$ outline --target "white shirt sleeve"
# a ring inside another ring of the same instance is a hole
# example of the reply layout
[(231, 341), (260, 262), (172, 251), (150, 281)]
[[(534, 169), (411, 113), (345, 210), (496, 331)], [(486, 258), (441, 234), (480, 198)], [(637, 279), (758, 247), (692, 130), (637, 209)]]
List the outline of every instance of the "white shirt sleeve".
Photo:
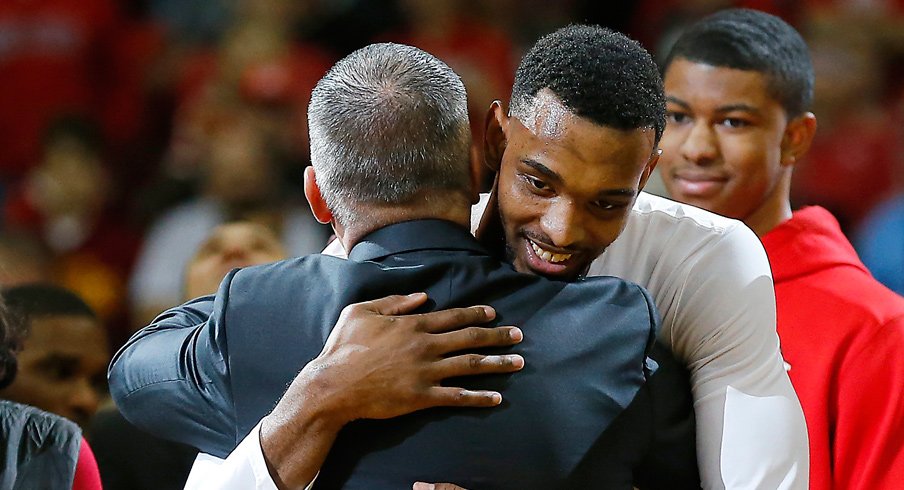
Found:
[[(200, 453), (196, 458), (185, 486), (185, 490), (278, 490), (267, 468), (260, 442), (260, 421), (226, 459), (220, 459), (208, 454)], [(313, 487), (314, 480), (304, 489), (309, 490)]]
[(713, 245), (689, 270), (677, 300), (682, 307), (676, 312), (671, 332), (672, 350), (686, 358), (690, 370), (697, 422), (698, 456), (702, 480), (706, 488), (751, 488), (808, 489), (809, 467), (808, 439), (802, 410), (784, 367), (775, 326), (775, 300), (769, 265), (761, 245), (752, 232), (740, 226)]
[(698, 209), (646, 195), (638, 204), (624, 232), (591, 267), (591, 275), (615, 275), (644, 286), (654, 298), (663, 320), (660, 339), (690, 370), (696, 417), (698, 461), (704, 489), (742, 488), (807, 489), (809, 462), (807, 433), (803, 413), (782, 362), (776, 330), (775, 300), (770, 267), (764, 250), (754, 233), (737, 221), (725, 219)]

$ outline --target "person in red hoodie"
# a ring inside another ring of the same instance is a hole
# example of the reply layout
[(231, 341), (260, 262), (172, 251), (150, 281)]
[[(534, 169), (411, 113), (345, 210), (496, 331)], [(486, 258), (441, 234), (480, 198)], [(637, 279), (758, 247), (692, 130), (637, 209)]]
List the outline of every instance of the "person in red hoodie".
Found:
[(696, 23), (679, 38), (663, 65), (668, 121), (661, 145), (663, 152), (659, 165), (666, 188), (675, 199), (744, 221), (761, 238), (773, 269), (777, 306), (777, 326), (789, 374), (803, 406), (810, 440), (810, 488), (880, 489), (899, 488), (904, 479), (904, 333), (904, 299), (873, 280), (828, 210), (813, 206), (792, 212), (789, 195), (793, 165), (807, 150), (816, 130), (816, 117), (807, 110), (812, 98), (813, 72), (806, 44), (793, 28), (775, 16), (751, 10), (736, 9), (719, 12)]

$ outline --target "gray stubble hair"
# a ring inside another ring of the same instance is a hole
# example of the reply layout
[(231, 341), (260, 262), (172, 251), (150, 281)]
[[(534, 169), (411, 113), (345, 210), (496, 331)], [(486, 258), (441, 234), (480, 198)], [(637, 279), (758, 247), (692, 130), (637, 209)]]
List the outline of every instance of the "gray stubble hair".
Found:
[(350, 224), (361, 218), (359, 204), (398, 204), (410, 202), (421, 193), (439, 191), (467, 191), (469, 187), (469, 156), (471, 135), (468, 120), (466, 91), (460, 78), (444, 63), (430, 54), (411, 46), (389, 43), (369, 45), (354, 52), (334, 65), (314, 89), (308, 111), (311, 159), (323, 197), (337, 220), (343, 224)]

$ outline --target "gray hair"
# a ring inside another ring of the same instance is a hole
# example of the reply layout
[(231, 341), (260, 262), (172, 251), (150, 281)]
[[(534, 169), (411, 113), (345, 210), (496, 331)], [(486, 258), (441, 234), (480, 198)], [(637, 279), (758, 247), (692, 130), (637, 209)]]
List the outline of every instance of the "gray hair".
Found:
[(467, 191), (469, 187), (469, 165), (470, 131), (468, 120), (466, 91), (460, 78), (444, 63), (430, 54), (410, 46), (388, 43), (370, 45), (356, 51), (339, 61), (318, 83), (312, 93), (308, 114), (312, 162), (323, 197), (336, 219), (345, 225), (359, 220), (357, 203), (396, 204), (407, 203), (425, 191)]

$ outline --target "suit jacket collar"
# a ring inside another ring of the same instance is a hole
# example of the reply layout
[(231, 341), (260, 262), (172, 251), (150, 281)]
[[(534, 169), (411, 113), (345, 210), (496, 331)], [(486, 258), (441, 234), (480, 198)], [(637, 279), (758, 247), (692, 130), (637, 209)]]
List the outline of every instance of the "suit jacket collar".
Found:
[(379, 229), (369, 234), (354, 246), (349, 254), (349, 259), (358, 262), (375, 260), (392, 255), (400, 253), (425, 250), (438, 250), (449, 251), (456, 250), (473, 252), (483, 255), (488, 255), (487, 250), (478, 243), (465, 227), (448, 221), (435, 219), (425, 219), (402, 222), (390, 225)]

